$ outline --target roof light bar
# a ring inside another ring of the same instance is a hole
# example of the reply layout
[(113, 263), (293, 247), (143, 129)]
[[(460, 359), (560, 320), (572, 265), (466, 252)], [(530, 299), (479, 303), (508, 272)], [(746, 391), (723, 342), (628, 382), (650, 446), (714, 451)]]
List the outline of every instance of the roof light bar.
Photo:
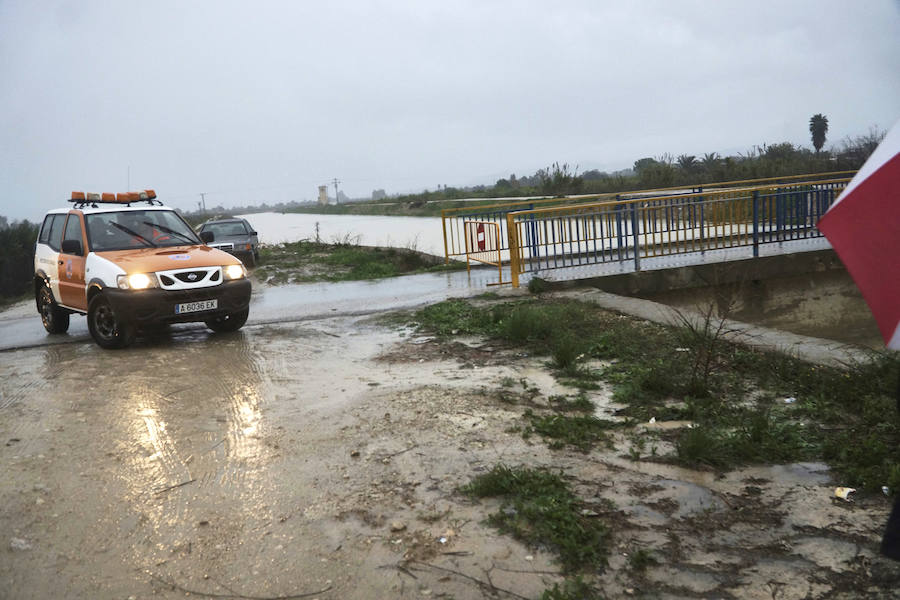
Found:
[(102, 193), (87, 193), (80, 191), (72, 191), (70, 201), (79, 205), (88, 204), (106, 203), (129, 204), (133, 202), (140, 202), (159, 203), (155, 190), (149, 189), (140, 192)]

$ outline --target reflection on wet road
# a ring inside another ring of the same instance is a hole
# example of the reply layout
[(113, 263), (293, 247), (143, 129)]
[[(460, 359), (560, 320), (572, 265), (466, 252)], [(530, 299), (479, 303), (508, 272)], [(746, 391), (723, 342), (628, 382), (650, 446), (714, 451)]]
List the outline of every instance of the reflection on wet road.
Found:
[[(0, 567), (0, 577), (6, 585), (30, 590), (31, 598), (57, 597), (59, 590), (70, 590), (74, 597), (128, 597), (136, 579), (146, 588), (147, 573), (176, 577), (182, 572), (202, 573), (234, 586), (251, 573), (267, 572), (266, 582), (254, 589), (292, 589), (284, 583), (315, 581), (316, 575), (301, 569), (285, 575), (281, 562), (290, 558), (273, 549), (287, 545), (295, 534), (272, 532), (270, 526), (310, 505), (321, 469), (286, 467), (280, 463), (282, 437), (316, 439), (316, 414), (367, 388), (363, 381), (339, 381), (335, 374), (348, 374), (355, 362), (374, 354), (380, 346), (371, 342), (343, 347), (319, 329), (329, 326), (318, 320), (314, 329), (293, 325), (288, 335), (281, 335), (279, 326), (215, 336), (198, 330), (139, 342), (131, 349), (110, 353), (90, 343), (58, 345), (6, 353), (0, 367), (0, 454), (4, 467), (4, 482), (0, 488), (0, 532), (43, 546), (44, 552), (15, 555), (16, 561)], [(35, 577), (48, 550), (56, 567), (54, 579)], [(262, 541), (254, 552), (246, 551), (246, 540)], [(396, 339), (396, 334), (381, 332), (374, 340)]]

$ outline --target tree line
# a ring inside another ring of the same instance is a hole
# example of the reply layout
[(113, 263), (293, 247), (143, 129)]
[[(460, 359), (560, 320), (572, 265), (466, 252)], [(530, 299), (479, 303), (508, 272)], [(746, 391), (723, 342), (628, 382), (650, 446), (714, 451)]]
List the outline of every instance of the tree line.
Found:
[(35, 243), (38, 232), (38, 226), (25, 220), (8, 224), (5, 217), (0, 217), (0, 277), (0, 299), (18, 298), (29, 292), (33, 275), (33, 260)]
[(397, 196), (396, 200), (405, 202), (501, 197), (614, 193), (675, 186), (695, 186), (710, 183), (859, 169), (884, 137), (885, 132), (874, 128), (864, 135), (848, 138), (829, 150), (821, 150), (827, 130), (827, 118), (820, 114), (814, 116), (810, 124), (815, 151), (787, 142), (755, 145), (746, 152), (730, 156), (721, 156), (716, 152), (706, 153), (701, 156), (684, 154), (676, 156), (669, 154), (637, 159), (631, 168), (611, 173), (595, 170), (579, 173), (577, 168), (565, 163), (555, 163), (528, 176), (518, 177), (514, 174), (496, 181), (494, 185), (457, 188), (444, 186), (433, 191)]

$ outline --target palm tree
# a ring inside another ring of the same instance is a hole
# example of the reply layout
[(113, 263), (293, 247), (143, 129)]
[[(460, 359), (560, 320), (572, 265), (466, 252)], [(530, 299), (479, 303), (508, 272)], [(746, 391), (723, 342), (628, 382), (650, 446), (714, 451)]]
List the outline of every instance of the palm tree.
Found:
[(721, 159), (716, 151), (711, 153), (705, 153), (701, 161), (704, 168), (708, 173), (721, 163)]
[(825, 142), (828, 129), (828, 121), (827, 117), (820, 113), (819, 113), (812, 116), (809, 123), (809, 128), (812, 138), (812, 142), (814, 146), (816, 153), (819, 153)]
[(677, 160), (679, 166), (683, 171), (688, 172), (692, 172), (696, 167), (696, 156), (692, 155), (680, 155)]

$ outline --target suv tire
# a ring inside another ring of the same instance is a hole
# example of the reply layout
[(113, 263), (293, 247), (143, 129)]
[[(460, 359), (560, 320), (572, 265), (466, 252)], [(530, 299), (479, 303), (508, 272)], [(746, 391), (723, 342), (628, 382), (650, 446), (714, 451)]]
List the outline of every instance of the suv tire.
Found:
[(87, 317), (89, 331), (97, 344), (106, 349), (114, 349), (123, 348), (129, 345), (134, 341), (136, 334), (135, 328), (132, 324), (124, 322), (116, 316), (108, 300), (101, 293), (94, 296), (89, 303)]
[(232, 332), (241, 328), (245, 323), (249, 314), (249, 307), (243, 310), (205, 321), (207, 327), (216, 332)]
[(57, 334), (64, 333), (68, 330), (70, 322), (70, 313), (60, 307), (56, 304), (49, 286), (42, 282), (36, 294), (36, 300), (43, 325), (48, 332), (52, 334)]

